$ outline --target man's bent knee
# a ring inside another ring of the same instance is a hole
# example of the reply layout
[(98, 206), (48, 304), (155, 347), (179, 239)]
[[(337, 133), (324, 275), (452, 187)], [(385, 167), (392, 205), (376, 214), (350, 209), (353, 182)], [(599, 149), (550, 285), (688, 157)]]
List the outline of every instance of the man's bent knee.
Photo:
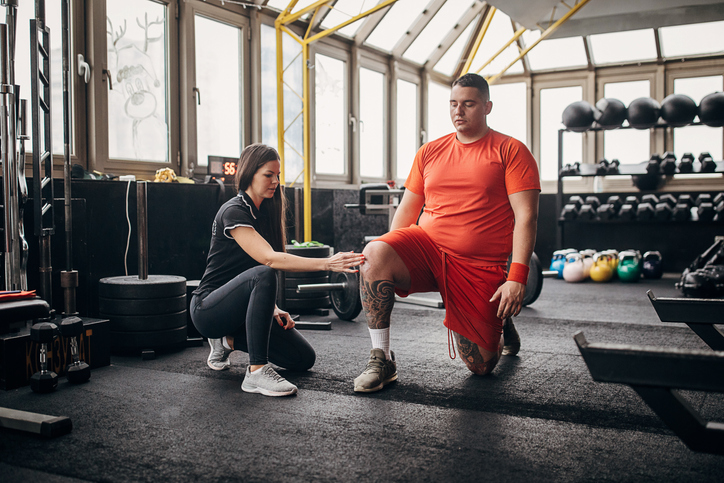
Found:
[(480, 363), (474, 363), (467, 361), (464, 361), (468, 369), (472, 372), (477, 375), (483, 376), (489, 374), (495, 367), (499, 361), (499, 357), (495, 356), (488, 361)]
[(360, 267), (360, 274), (363, 279), (370, 280), (389, 280), (394, 282), (395, 286), (399, 287), (405, 290), (409, 288), (410, 278), (409, 271), (402, 260), (394, 249), (387, 243), (380, 241), (374, 241), (367, 244), (363, 251), (365, 257), (365, 261)]

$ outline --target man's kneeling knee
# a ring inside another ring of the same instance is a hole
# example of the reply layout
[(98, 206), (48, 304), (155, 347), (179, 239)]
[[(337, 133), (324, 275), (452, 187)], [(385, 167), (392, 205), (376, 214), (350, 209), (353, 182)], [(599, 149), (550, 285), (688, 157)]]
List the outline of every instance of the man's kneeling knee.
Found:
[(486, 362), (480, 363), (474, 363), (465, 361), (467, 368), (472, 372), (477, 375), (483, 376), (491, 373), (499, 361), (499, 357), (495, 357), (490, 360)]

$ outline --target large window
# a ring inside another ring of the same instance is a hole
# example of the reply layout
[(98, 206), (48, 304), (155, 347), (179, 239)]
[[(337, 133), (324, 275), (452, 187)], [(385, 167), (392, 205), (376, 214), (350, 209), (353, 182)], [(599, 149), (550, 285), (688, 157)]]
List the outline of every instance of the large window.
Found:
[(427, 110), (428, 114), (427, 141), (431, 141), (454, 131), (454, 127), (450, 117), (450, 100), (451, 88), (447, 86), (432, 82), (428, 83), (428, 97)]
[(195, 19), (197, 114), (197, 148), (199, 165), (208, 165), (208, 155), (238, 157), (242, 147), (242, 97), (243, 81), (241, 47), (242, 37), (242, 29), (197, 15)]
[(396, 175), (397, 179), (405, 180), (409, 174), (415, 154), (418, 148), (418, 118), (419, 114), (417, 98), (418, 98), (417, 85), (402, 79), (398, 79), (396, 84), (397, 90), (397, 116), (396, 129), (397, 133), (396, 166), (397, 164)]
[(513, 137), (524, 143), (527, 143), (527, 85), (523, 82), (518, 83), (502, 84), (495, 84), (490, 86), (490, 99), (493, 103), (493, 107), (491, 112), (487, 117), (487, 124), (493, 129)]
[[(557, 180), (558, 174), (558, 130), (565, 127), (562, 123), (562, 113), (568, 105), (582, 99), (582, 87), (578, 86), (570, 87), (540, 89), (540, 172), (542, 180)], [(574, 132), (565, 132), (563, 138), (563, 165), (582, 161), (582, 135)]]
[(321, 54), (317, 54), (315, 62), (315, 123), (315, 159), (316, 173), (321, 174), (343, 175), (346, 171), (347, 161), (345, 145), (347, 125), (348, 126), (346, 98), (346, 62)]
[(166, 7), (162, 4), (146, 0), (108, 0), (106, 4), (107, 26), (107, 64), (113, 87), (108, 93), (108, 154), (110, 158), (139, 161), (168, 162), (169, 156), (168, 97), (166, 63), (167, 56)]
[(385, 75), (379, 72), (364, 68), (360, 68), (360, 117), (359, 121), (360, 171), (360, 176), (364, 178), (385, 178), (385, 115), (386, 111), (385, 80)]
[[(674, 152), (679, 160), (685, 152), (691, 152), (695, 158), (702, 152), (709, 152), (715, 160), (721, 160), (723, 139), (722, 128), (716, 128), (704, 125), (688, 126), (674, 129)], [(703, 97), (713, 92), (722, 91), (723, 83), (723, 75), (701, 77), (679, 78), (674, 80), (674, 93), (687, 95), (693, 99), (698, 105)]]
[[(639, 163), (648, 159), (650, 155), (650, 143), (651, 135), (649, 130), (629, 129), (604, 131), (604, 157), (609, 161), (617, 158), (621, 164), (630, 164)], [(604, 97), (618, 99), (627, 106), (637, 98), (650, 96), (650, 83), (647, 79), (638, 81), (618, 82), (605, 83), (604, 88)]]
[(643, 61), (656, 59), (657, 55), (654, 32), (651, 28), (644, 30), (639, 30), (616, 32), (593, 35), (589, 37), (593, 61), (597, 64), (618, 64), (635, 61)]

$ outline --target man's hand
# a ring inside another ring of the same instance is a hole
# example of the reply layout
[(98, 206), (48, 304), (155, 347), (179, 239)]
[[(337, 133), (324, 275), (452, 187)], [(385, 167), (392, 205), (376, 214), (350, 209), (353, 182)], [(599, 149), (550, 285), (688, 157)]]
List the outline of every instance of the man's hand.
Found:
[(497, 315), (499, 319), (505, 319), (512, 316), (516, 316), (521, 312), (526, 286), (521, 283), (513, 281), (507, 281), (499, 287), (490, 300), (490, 303), (500, 299)]
[(286, 330), (294, 328), (295, 324), (289, 313), (282, 310), (275, 306), (274, 313), (273, 317), (276, 322)]

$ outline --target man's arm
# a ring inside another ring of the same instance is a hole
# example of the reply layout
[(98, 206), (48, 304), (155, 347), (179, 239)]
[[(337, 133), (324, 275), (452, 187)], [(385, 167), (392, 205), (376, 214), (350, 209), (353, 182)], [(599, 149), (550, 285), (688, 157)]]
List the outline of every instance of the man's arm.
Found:
[(390, 227), (390, 231), (400, 228), (407, 227), (416, 223), (424, 203), (424, 196), (414, 193), (409, 190), (405, 190), (403, 197), (397, 209)]
[[(515, 221), (513, 236), (512, 263), (518, 263), (528, 266), (534, 249), (537, 229), (539, 190), (527, 190), (509, 195), (509, 200), (514, 213)], [(498, 310), (498, 317), (502, 319), (519, 314), (525, 293), (525, 284), (513, 281), (508, 281), (501, 285), (491, 299), (491, 302), (499, 298), (500, 302)]]

